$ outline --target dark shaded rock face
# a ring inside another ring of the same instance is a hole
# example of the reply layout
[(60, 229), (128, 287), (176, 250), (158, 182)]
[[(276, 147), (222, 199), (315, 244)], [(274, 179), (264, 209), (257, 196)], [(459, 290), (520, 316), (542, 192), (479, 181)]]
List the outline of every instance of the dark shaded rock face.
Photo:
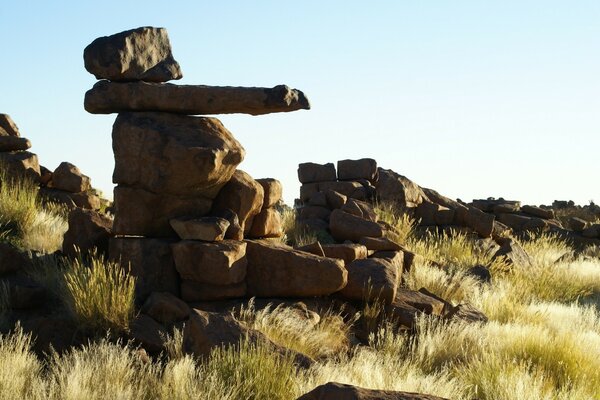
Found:
[(297, 400), (448, 400), (440, 397), (424, 394), (405, 392), (367, 389), (349, 385), (332, 382), (326, 384), (319, 386), (310, 392), (298, 398)]

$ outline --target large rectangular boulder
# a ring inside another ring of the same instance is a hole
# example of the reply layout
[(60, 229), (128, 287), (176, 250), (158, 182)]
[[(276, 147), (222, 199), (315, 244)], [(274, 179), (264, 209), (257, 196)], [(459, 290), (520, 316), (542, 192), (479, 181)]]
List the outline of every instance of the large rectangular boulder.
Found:
[(320, 164), (309, 162), (299, 164), (298, 169), (298, 178), (300, 182), (304, 184), (309, 183), (321, 182), (326, 181), (336, 181), (336, 171), (335, 167), (333, 163)]
[(395, 299), (402, 271), (389, 260), (382, 258), (368, 258), (354, 261), (346, 266), (348, 273), (348, 284), (339, 292), (342, 297), (350, 300), (365, 301), (379, 300), (389, 304)]
[(292, 89), (285, 85), (279, 85), (272, 88), (252, 87), (222, 87), (198, 85), (179, 85), (143, 82), (131, 82), (121, 83), (106, 81), (99, 81), (85, 95), (84, 106), (87, 111), (94, 114), (102, 114), (126, 112), (153, 111), (189, 115), (207, 115), (240, 113), (254, 115), (294, 111), (302, 109), (310, 109), (310, 104), (304, 93), (296, 89)]
[(347, 273), (342, 260), (322, 257), (296, 250), (287, 246), (268, 241), (248, 240), (246, 256), (248, 260), (247, 275), (248, 295), (262, 297), (300, 297), (323, 296), (331, 294), (343, 288), (347, 281)]
[(376, 182), (378, 177), (377, 164), (376, 160), (369, 158), (364, 158), (357, 160), (352, 160), (348, 159), (344, 160), (339, 160), (337, 163), (337, 169), (338, 179), (344, 181), (354, 181), (364, 179), (372, 182)]
[(375, 238), (382, 237), (384, 233), (383, 228), (376, 222), (370, 221), (354, 215), (345, 212), (338, 209), (332, 212), (329, 218), (329, 227), (333, 238), (339, 241), (349, 240), (355, 242), (359, 242), (362, 237), (371, 237)]

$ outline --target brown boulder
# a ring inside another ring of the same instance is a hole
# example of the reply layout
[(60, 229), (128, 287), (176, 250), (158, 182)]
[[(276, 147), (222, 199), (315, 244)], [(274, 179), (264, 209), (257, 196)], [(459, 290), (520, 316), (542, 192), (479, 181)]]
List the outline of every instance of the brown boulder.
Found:
[(364, 245), (358, 244), (349, 244), (330, 244), (322, 245), (322, 250), (325, 257), (342, 259), (346, 265), (354, 261), (359, 259), (363, 259), (367, 258), (367, 249)]
[(282, 237), (284, 233), (282, 227), (281, 214), (274, 208), (266, 208), (253, 218), (251, 228), (248, 234), (248, 238), (275, 238)]
[(213, 211), (212, 216), (213, 216), (225, 219), (229, 222), (229, 226), (225, 234), (225, 239), (238, 240), (243, 240), (243, 231), (239, 223), (239, 219), (236, 213), (229, 209), (223, 209), (225, 210)]
[(312, 195), (308, 201), (308, 205), (313, 206), (317, 206), (322, 207), (329, 208), (329, 205), (328, 205), (326, 196), (324, 192), (317, 192)]
[(316, 388), (300, 397), (296, 400), (448, 400), (437, 396), (407, 392), (392, 391), (368, 389), (334, 382), (330, 382)]
[(304, 184), (309, 183), (328, 181), (337, 181), (335, 166), (331, 163), (327, 163), (322, 165), (310, 162), (299, 164), (298, 169), (298, 178), (300, 182)]
[(390, 262), (396, 267), (401, 277), (404, 270), (404, 257), (405, 251), (399, 250), (397, 251), (375, 251), (369, 258), (381, 258), (385, 259)]
[(183, 301), (171, 293), (165, 292), (152, 292), (143, 305), (141, 311), (160, 323), (166, 324), (170, 324), (187, 319), (189, 316), (191, 311), (188, 305)]
[(499, 258), (503, 258), (510, 266), (515, 264), (526, 267), (532, 265), (533, 261), (529, 255), (525, 251), (514, 239), (508, 238), (503, 238), (500, 244), (500, 247), (493, 256), (492, 260)]
[(192, 281), (182, 280), (181, 285), (181, 297), (184, 301), (189, 302), (214, 301), (234, 298), (238, 298), (246, 296), (247, 290), (247, 286), (245, 281), (233, 284), (223, 285), (217, 285), (204, 283), (200, 283)]
[(15, 136), (11, 136), (7, 135), (5, 136), (0, 134), (0, 152), (22, 151), (31, 148), (31, 143), (28, 139)]
[(245, 255), (247, 245), (243, 242), (229, 240), (213, 243), (186, 240), (175, 243), (171, 245), (176, 268), (183, 280), (216, 285), (225, 285), (238, 283), (244, 280), (246, 276), (247, 262)]
[(333, 190), (328, 190), (324, 192), (325, 194), (326, 200), (328, 205), (330, 209), (338, 209), (342, 208), (347, 201), (347, 196)]
[(446, 310), (450, 304), (435, 297), (424, 290), (416, 291), (405, 288), (399, 288), (395, 300), (405, 303), (428, 315), (435, 315), (440, 316), (444, 315)]
[(133, 237), (124, 237), (120, 238), (111, 238), (109, 242), (109, 259), (119, 262), (122, 267), (127, 269), (132, 276), (136, 277), (136, 297), (140, 302), (144, 300), (153, 292), (168, 292), (176, 296), (179, 296), (179, 278), (174, 263), (171, 248), (172, 241), (168, 240)]
[(247, 276), (248, 292), (249, 296), (270, 297), (304, 297), (328, 295), (337, 291), (344, 287), (347, 281), (347, 273), (341, 260), (326, 258), (299, 251), (285, 245), (264, 241), (249, 240), (247, 249), (248, 269)]
[(22, 151), (18, 152), (0, 152), (0, 164), (4, 164), (7, 169), (7, 176), (13, 177), (13, 176), (29, 178), (35, 182), (39, 182), (41, 174), (37, 155), (26, 151)]
[(219, 191), (232, 177), (236, 168), (243, 159), (246, 152), (241, 145), (217, 118), (186, 116), (152, 112), (120, 113), (113, 126), (113, 148), (115, 156), (115, 167), (113, 175), (113, 183), (147, 190), (155, 193), (175, 195), (186, 197), (198, 196), (211, 199), (215, 197)]
[(379, 178), (376, 184), (377, 196), (380, 201), (396, 204), (403, 208), (414, 208), (423, 202), (427, 197), (420, 186), (407, 178), (392, 171), (379, 168), (378, 171)]
[(372, 238), (374, 237), (364, 237), (360, 239), (359, 243), (367, 248), (367, 250), (380, 251), (395, 251), (402, 250), (402, 246), (390, 239), (386, 237)]
[(248, 233), (251, 227), (253, 218), (261, 211), (264, 199), (264, 192), (263, 187), (248, 174), (241, 170), (236, 170), (231, 179), (219, 192), (213, 203), (213, 211), (219, 211), (229, 209), (235, 212), (239, 218), (239, 222), (244, 234)]
[(69, 209), (73, 209), (77, 207), (89, 210), (96, 210), (100, 209), (102, 202), (100, 198), (91, 192), (73, 193), (45, 187), (41, 187), (39, 192), (42, 198), (47, 202), (51, 202), (65, 205)]
[(78, 167), (68, 162), (63, 162), (54, 170), (52, 177), (52, 186), (56, 189), (62, 190), (73, 193), (77, 193), (84, 192), (91, 189), (91, 183), (89, 177), (81, 173)]
[(114, 200), (115, 218), (113, 232), (118, 235), (136, 235), (154, 237), (176, 237), (176, 233), (172, 228), (169, 221), (178, 217), (185, 216), (191, 218), (206, 216), (210, 211), (212, 204), (212, 200), (201, 197), (182, 197), (165, 194), (157, 194), (142, 189), (138, 189), (125, 186), (117, 186), (114, 190)]
[(337, 169), (338, 179), (344, 181), (348, 181), (364, 179), (373, 182), (377, 182), (377, 163), (374, 159), (366, 158), (356, 160), (341, 160), (337, 162)]
[(488, 214), (474, 207), (469, 207), (468, 211), (464, 217), (464, 222), (466, 226), (472, 229), (476, 232), (482, 237), (491, 237), (494, 230), (494, 226), (495, 216), (492, 214)]
[(9, 115), (7, 114), (0, 113), (0, 136), (8, 136), (19, 137), (20, 135), (19, 130), (17, 126)]
[(314, 196), (318, 193), (319, 193), (319, 188), (318, 183), (305, 183), (307, 184), (302, 184), (300, 188), (300, 201), (304, 204), (309, 202), (312, 198)]
[(363, 201), (351, 198), (347, 200), (347, 201), (340, 209), (345, 212), (357, 216), (366, 220), (376, 222), (377, 220), (377, 215), (373, 207), (369, 204)]
[(179, 65), (173, 57), (167, 30), (163, 28), (147, 27), (142, 27), (135, 29), (129, 30), (109, 36), (100, 37), (96, 39), (84, 49), (84, 64), (87, 71), (94, 75), (98, 79), (109, 79), (113, 81), (131, 81), (140, 80), (154, 82), (163, 82), (174, 79), (180, 79), (182, 75)]
[(108, 254), (109, 241), (112, 231), (112, 220), (107, 216), (94, 211), (75, 208), (69, 212), (68, 223), (68, 229), (64, 235), (62, 250), (65, 255), (76, 258), (78, 254), (78, 250), (83, 254), (87, 254), (95, 249), (101, 254)]
[(205, 217), (190, 219), (183, 217), (169, 220), (171, 226), (182, 240), (193, 240), (208, 241), (210, 242), (223, 240), (226, 232), (230, 224), (227, 219), (216, 217)]
[(576, 217), (571, 217), (569, 220), (569, 225), (573, 231), (577, 232), (581, 232), (582, 231), (586, 228), (588, 223), (586, 220)]
[(152, 354), (157, 354), (164, 350), (166, 341), (167, 332), (165, 328), (151, 317), (145, 314), (139, 314), (131, 323), (129, 327), (129, 336), (133, 341)]
[(275, 179), (271, 178), (264, 178), (255, 180), (263, 187), (264, 194), (263, 209), (274, 207), (281, 199), (283, 190), (281, 182)]
[(521, 212), (537, 217), (544, 219), (554, 219), (555, 217), (554, 211), (551, 209), (546, 209), (539, 207), (528, 205), (524, 205), (526, 206), (521, 207)]
[(345, 266), (348, 272), (348, 284), (340, 291), (340, 295), (346, 299), (363, 301), (380, 300), (389, 304), (395, 299), (400, 279), (400, 275), (402, 271), (390, 262), (382, 258), (370, 258), (357, 260)]
[(378, 223), (366, 220), (351, 214), (349, 214), (340, 210), (334, 210), (331, 214), (329, 220), (329, 226), (332, 236), (339, 241), (350, 240), (357, 243), (362, 237), (373, 237), (375, 238), (383, 236), (383, 229)]
[(302, 220), (315, 219), (320, 219), (325, 221), (329, 220), (330, 215), (332, 211), (328, 208), (320, 206), (308, 205), (298, 209), (298, 218)]

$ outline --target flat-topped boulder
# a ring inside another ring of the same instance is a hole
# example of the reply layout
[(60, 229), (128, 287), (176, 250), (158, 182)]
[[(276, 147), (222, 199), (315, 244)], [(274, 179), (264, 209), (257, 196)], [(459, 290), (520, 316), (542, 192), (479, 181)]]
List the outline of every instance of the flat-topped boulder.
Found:
[(310, 183), (328, 181), (336, 181), (336, 170), (334, 164), (330, 163), (322, 164), (308, 162), (299, 164), (298, 169), (298, 178), (301, 183)]
[(337, 163), (337, 172), (339, 180), (351, 180), (349, 181), (365, 179), (371, 182), (376, 182), (378, 173), (377, 162), (373, 159), (367, 158), (356, 160), (352, 160), (348, 159), (344, 160), (339, 160)]
[(0, 152), (21, 151), (27, 150), (31, 147), (31, 143), (28, 139), (15, 136), (5, 135), (1, 134), (4, 132), (0, 126)]
[(389, 304), (395, 299), (402, 271), (389, 260), (382, 258), (369, 258), (356, 260), (345, 266), (348, 272), (348, 283), (340, 292), (341, 297), (351, 300), (364, 301), (379, 300)]
[(92, 74), (98, 79), (109, 79), (113, 81), (131, 81), (140, 80), (152, 82), (164, 82), (174, 79), (180, 79), (182, 75), (179, 65), (173, 57), (167, 30), (163, 28), (149, 27), (141, 27), (136, 29), (129, 30), (108, 36), (97, 38), (84, 49), (84, 62), (86, 70)]
[(163, 113), (123, 113), (118, 116), (114, 124), (112, 134), (115, 163), (113, 183), (144, 189), (156, 193), (189, 196), (201, 196), (207, 198), (214, 198), (222, 187), (229, 181), (238, 165), (244, 159), (245, 151), (241, 145), (218, 119), (186, 116)]
[(304, 93), (296, 89), (292, 89), (285, 85), (279, 85), (272, 88), (252, 87), (223, 87), (199, 85), (181, 85), (139, 82), (116, 83), (104, 80), (96, 83), (85, 95), (84, 106), (87, 111), (94, 114), (101, 114), (118, 113), (128, 111), (155, 111), (189, 115), (199, 115), (232, 114), (237, 113), (255, 115), (310, 109), (310, 104)]

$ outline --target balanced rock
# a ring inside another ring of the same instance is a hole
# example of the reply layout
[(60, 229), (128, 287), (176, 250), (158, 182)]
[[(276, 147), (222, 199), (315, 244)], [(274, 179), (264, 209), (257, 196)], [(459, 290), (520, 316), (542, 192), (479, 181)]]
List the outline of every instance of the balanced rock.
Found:
[(244, 280), (246, 276), (247, 262), (245, 255), (246, 251), (246, 243), (237, 241), (228, 240), (220, 242), (210, 243), (195, 241), (181, 241), (171, 245), (175, 262), (175, 266), (181, 277), (184, 280), (217, 285), (225, 285), (238, 283)]
[(144, 189), (156, 193), (184, 196), (199, 196), (212, 199), (231, 178), (237, 166), (244, 158), (245, 150), (220, 121), (214, 118), (196, 117), (159, 113), (120, 113), (115, 122), (112, 135), (115, 158), (115, 167), (113, 175), (113, 183)]
[(86, 70), (96, 76), (97, 79), (109, 79), (113, 81), (126, 81), (141, 80), (153, 82), (163, 82), (174, 79), (180, 79), (182, 75), (179, 65), (173, 58), (170, 42), (165, 28), (141, 27), (109, 36), (101, 37), (96, 39), (84, 49), (84, 62)]
[(216, 217), (212, 217), (208, 216), (194, 219), (190, 219), (183, 217), (170, 220), (170, 224), (180, 238), (184, 240), (198, 240), (211, 242), (223, 240), (226, 232), (229, 227), (230, 223), (227, 219)]
[(73, 193), (77, 193), (84, 192), (91, 189), (91, 181), (89, 177), (81, 173), (78, 167), (68, 162), (63, 162), (54, 170), (52, 177), (52, 186), (57, 189)]
[(347, 281), (347, 273), (341, 260), (321, 257), (301, 251), (295, 250), (290, 247), (272, 242), (248, 240), (246, 254), (248, 261), (247, 282), (249, 295), (263, 297), (305, 297), (329, 295), (343, 288)]
[(37, 155), (26, 151), (21, 151), (17, 152), (0, 152), (0, 164), (3, 164), (7, 170), (8, 176), (24, 177), (33, 180), (34, 182), (38, 182), (40, 178), (40, 168)]
[(173, 242), (169, 240), (132, 237), (124, 237), (120, 238), (111, 238), (109, 242), (109, 258), (118, 263), (136, 278), (136, 297), (139, 301), (143, 301), (153, 292), (168, 292), (174, 295), (179, 296), (179, 277), (175, 268), (171, 246)]
[(68, 229), (64, 235), (62, 250), (65, 255), (75, 258), (79, 252), (84, 255), (95, 249), (101, 254), (108, 254), (109, 241), (112, 231), (112, 221), (109, 217), (94, 211), (75, 208), (69, 212), (68, 223)]
[(352, 300), (365, 301), (380, 300), (389, 304), (395, 299), (402, 271), (389, 261), (382, 258), (369, 258), (356, 260), (346, 266), (348, 273), (348, 283), (340, 292), (341, 297)]
[(323, 165), (315, 163), (309, 162), (299, 164), (298, 171), (298, 178), (301, 183), (309, 183), (329, 181), (337, 181), (335, 166), (331, 163), (327, 163)]
[(252, 219), (261, 211), (264, 199), (264, 188), (248, 174), (241, 170), (236, 170), (230, 180), (219, 192), (213, 203), (213, 212), (229, 209), (235, 212), (239, 219), (239, 223), (245, 235), (250, 231), (252, 224)]
[(283, 190), (281, 182), (275, 179), (271, 178), (263, 178), (261, 179), (256, 179), (256, 181), (263, 187), (264, 193), (263, 209), (264, 209), (276, 206), (281, 199)]
[(31, 143), (28, 139), (15, 136), (6, 135), (2, 135), (0, 130), (0, 152), (22, 151), (27, 150), (31, 147)]
[(7, 114), (0, 113), (0, 136), (8, 136), (19, 137), (20, 135), (19, 130), (17, 126), (9, 115)]
[(332, 236), (339, 241), (350, 240), (357, 243), (362, 237), (371, 237), (375, 238), (383, 236), (383, 229), (378, 223), (370, 221), (364, 219), (340, 210), (334, 210), (331, 214), (329, 220), (330, 221), (329, 225)]
[(272, 88), (250, 87), (221, 87), (198, 85), (180, 85), (140, 82), (117, 83), (104, 80), (96, 83), (85, 95), (84, 106), (87, 111), (94, 114), (103, 114), (133, 111), (151, 111), (190, 115), (207, 115), (240, 113), (254, 115), (294, 111), (302, 109), (310, 109), (310, 104), (304, 93), (296, 89), (292, 89), (285, 85), (279, 85)]
[(374, 159), (366, 158), (356, 160), (341, 160), (337, 162), (337, 174), (339, 180), (348, 180), (353, 181), (363, 179), (373, 182), (377, 182), (377, 163)]
[(404, 176), (398, 174), (391, 170), (386, 170), (379, 167), (378, 172), (379, 179), (376, 184), (377, 196), (380, 201), (399, 205), (402, 208), (414, 208), (428, 198), (421, 187), (414, 182)]
[(329, 382), (316, 388), (300, 397), (296, 400), (448, 400), (441, 397), (423, 394), (407, 392), (380, 390), (368, 389), (350, 385), (333, 382)]
[(113, 230), (116, 235), (134, 235), (154, 237), (177, 237), (170, 224), (170, 220), (178, 217), (185, 216), (189, 218), (202, 217), (209, 213), (212, 205), (212, 200), (202, 197), (187, 197), (164, 194), (157, 194), (146, 190), (117, 185), (114, 190), (114, 199), (115, 217)]

